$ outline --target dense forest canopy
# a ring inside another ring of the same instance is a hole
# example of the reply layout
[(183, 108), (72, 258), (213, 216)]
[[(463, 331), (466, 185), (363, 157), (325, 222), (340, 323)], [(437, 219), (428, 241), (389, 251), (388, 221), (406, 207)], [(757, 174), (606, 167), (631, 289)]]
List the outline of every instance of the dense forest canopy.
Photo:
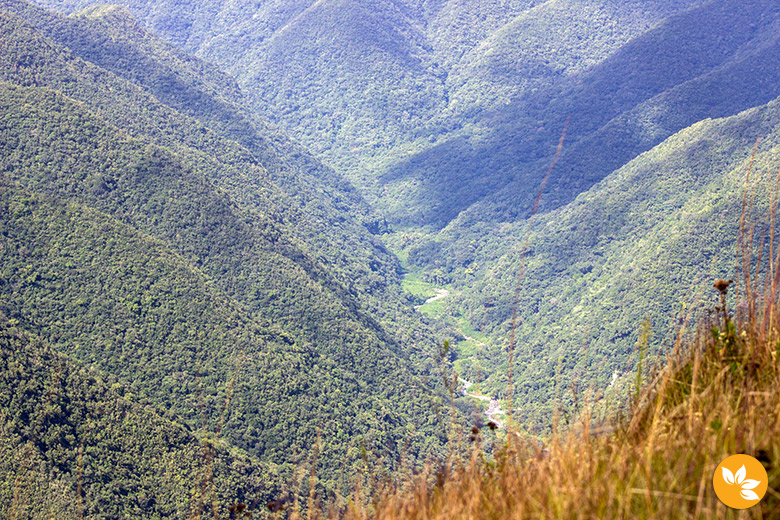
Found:
[[(493, 394), (505, 389), (507, 338), (514, 281), (533, 201), (566, 122), (570, 119), (562, 154), (539, 202), (546, 230), (531, 233), (528, 273), (520, 309), (519, 349), (535, 363), (517, 361), (520, 372), (550, 374), (559, 371), (603, 387), (613, 374), (631, 371), (631, 353), (642, 319), (652, 317), (657, 347), (670, 335), (678, 306), (675, 283), (636, 282), (652, 299), (619, 289), (620, 303), (592, 303), (595, 277), (602, 276), (613, 284), (626, 284), (623, 264), (630, 263), (622, 234), (657, 245), (671, 211), (683, 204), (709, 205), (696, 196), (711, 181), (699, 174), (689, 183), (680, 180), (679, 167), (664, 175), (656, 165), (647, 170), (660, 177), (648, 182), (681, 188), (685, 201), (653, 203), (655, 191), (626, 184), (608, 204), (596, 201), (576, 225), (567, 221), (586, 195), (598, 201), (603, 179), (616, 182), (641, 163), (633, 162), (685, 129), (695, 127), (702, 140), (723, 140), (728, 159), (717, 149), (703, 154), (712, 175), (723, 176), (749, 157), (750, 143), (766, 132), (725, 132), (714, 138), (698, 121), (732, 116), (772, 101), (778, 95), (777, 34), (775, 26), (780, 10), (772, 0), (598, 1), (425, 2), (421, 1), (236, 2), (219, 6), (205, 2), (125, 2), (132, 15), (176, 45), (220, 65), (235, 76), (251, 107), (275, 122), (344, 174), (390, 225), (383, 238), (425, 281), (450, 287), (446, 314), (482, 333), (490, 348), (462, 365), (471, 377), (485, 378)], [(650, 272), (676, 280), (699, 280), (729, 264), (715, 265), (683, 248), (672, 248)], [(648, 205), (649, 220), (632, 220), (612, 233), (609, 220), (636, 207)], [(533, 379), (527, 401), (532, 408), (551, 399), (550, 387)], [(67, 0), (41, 3), (71, 13), (88, 7), (89, 1)], [(648, 247), (631, 251), (641, 259), (655, 256)], [(617, 266), (603, 272), (595, 268), (603, 262)], [(594, 344), (587, 361), (580, 353)]]

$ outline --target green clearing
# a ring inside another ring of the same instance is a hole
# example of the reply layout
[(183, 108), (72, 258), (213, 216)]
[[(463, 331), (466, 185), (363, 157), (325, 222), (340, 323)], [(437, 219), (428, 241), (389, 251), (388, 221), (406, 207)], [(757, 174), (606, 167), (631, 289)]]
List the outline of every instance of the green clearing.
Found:
[(422, 280), (421, 274), (417, 271), (411, 270), (402, 277), (402, 287), (404, 291), (412, 295), (422, 303), (416, 307), (420, 313), (429, 318), (439, 320), (443, 326), (453, 331), (456, 357), (453, 361), (453, 368), (457, 373), (475, 384), (486, 376), (483, 364), (480, 360), (484, 360), (487, 348), (486, 342), (487, 338), (484, 334), (475, 330), (468, 319), (462, 316), (454, 315), (453, 310), (448, 303), (449, 295), (428, 303), (421, 302), (440, 294), (444, 291), (451, 291), (448, 287), (438, 285)]
[[(455, 356), (453, 367), (456, 374), (474, 384), (468, 389), (470, 394), (488, 397), (479, 390), (479, 383), (488, 376), (488, 367), (485, 362), (489, 349), (487, 335), (474, 329), (469, 319), (462, 315), (459, 309), (453, 307), (451, 300), (458, 297), (451, 285), (436, 284), (425, 280), (423, 271), (408, 262), (409, 252), (420, 239), (423, 232), (407, 229), (399, 232), (385, 234), (383, 238), (388, 249), (397, 256), (404, 271), (402, 278), (402, 290), (415, 297), (418, 302), (416, 310), (428, 318), (437, 320), (443, 329), (447, 329), (452, 333)], [(422, 303), (428, 299), (438, 295), (447, 290), (448, 295), (428, 303)], [(487, 409), (487, 403), (474, 397), (474, 401), (480, 403), (480, 408)]]
[(402, 290), (424, 301), (424, 300), (436, 295), (436, 290), (438, 287), (431, 283), (423, 281), (421, 273), (416, 271), (411, 271), (404, 274), (402, 278)]
[[(445, 301), (446, 298), (442, 298), (422, 305), (418, 307), (418, 311), (427, 317), (432, 318), (440, 319), (449, 325), (453, 325), (451, 317), (448, 314), (448, 310)], [(438, 295), (435, 292), (433, 296)]]

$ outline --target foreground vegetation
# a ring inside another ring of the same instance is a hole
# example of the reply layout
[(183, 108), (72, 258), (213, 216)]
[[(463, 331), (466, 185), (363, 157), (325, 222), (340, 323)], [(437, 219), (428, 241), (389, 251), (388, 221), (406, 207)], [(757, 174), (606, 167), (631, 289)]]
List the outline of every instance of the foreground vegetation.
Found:
[[(473, 430), (473, 450), (468, 460), (451, 460), (445, 465), (430, 465), (404, 487), (381, 487), (370, 507), (349, 507), (328, 516), (354, 519), (557, 518), (773, 518), (780, 514), (780, 467), (777, 463), (780, 452), (780, 366), (778, 362), (780, 315), (776, 307), (776, 297), (762, 301), (753, 297), (748, 314), (733, 319), (719, 307), (710, 322), (703, 321), (695, 333), (684, 335), (669, 354), (666, 365), (649, 378), (642, 391), (634, 395), (631, 412), (598, 426), (591, 421), (593, 406), (582, 412), (580, 421), (542, 441), (524, 432), (519, 423), (510, 428), (511, 433), (492, 458), (485, 453), (485, 432)], [(715, 467), (728, 456), (740, 453), (750, 454), (762, 462), (769, 475), (769, 490), (759, 506), (742, 513), (724, 507), (711, 489)]]
[[(542, 437), (530, 434), (522, 423), (510, 421), (505, 439), (499, 445), (488, 429), (472, 428), (470, 457), (453, 456), (443, 464), (430, 465), (402, 487), (379, 484), (370, 507), (349, 506), (336, 515), (350, 519), (557, 518), (773, 518), (780, 515), (780, 468), (777, 463), (780, 450), (780, 252), (776, 252), (776, 221), (780, 183), (780, 175), (762, 186), (770, 201), (755, 219), (757, 189), (750, 183), (756, 154), (755, 149), (746, 174), (736, 244), (738, 281), (718, 279), (713, 285), (717, 297), (715, 305), (686, 313), (663, 365), (648, 366), (647, 354), (651, 328), (647, 319), (641, 327), (636, 347), (637, 367), (627, 400), (604, 419), (601, 411), (608, 408), (601, 397), (571, 389), (576, 401), (577, 418), (571, 422), (565, 413), (556, 415), (552, 435)], [(713, 491), (712, 480), (718, 464), (733, 454), (748, 454), (761, 461), (769, 478), (767, 494), (757, 506), (742, 512), (724, 506)]]

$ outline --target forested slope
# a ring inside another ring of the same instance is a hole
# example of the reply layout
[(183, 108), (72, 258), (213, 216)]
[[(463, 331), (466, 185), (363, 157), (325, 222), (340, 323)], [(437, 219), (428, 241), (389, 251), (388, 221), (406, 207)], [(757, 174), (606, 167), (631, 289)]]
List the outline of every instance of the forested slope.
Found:
[[(167, 0), (152, 3), (129, 0), (123, 3), (144, 23), (181, 47), (213, 60), (236, 75), (253, 108), (273, 119), (345, 173), (389, 223), (388, 243), (401, 244), (415, 275), (449, 288), (448, 313), (489, 336), (483, 358), (464, 361), (470, 379), (489, 373), (486, 389), (496, 393), (506, 390), (506, 346), (514, 289), (533, 201), (567, 122), (563, 151), (544, 190), (526, 258), (528, 264), (520, 296), (516, 381), (524, 406), (520, 415), (543, 425), (558, 400), (570, 404), (569, 382), (604, 390), (614, 374), (627, 374), (636, 365), (631, 354), (642, 319), (651, 318), (654, 348), (670, 336), (684, 294), (694, 298), (705, 278), (731, 276), (735, 230), (742, 199), (739, 189), (755, 139), (764, 136), (756, 164), (763, 174), (772, 169), (775, 141), (780, 9), (774, 0), (530, 1), (489, 2), (373, 0), (369, 3), (296, 1), (233, 2), (225, 5)], [(48, 0), (40, 2), (71, 13), (91, 5), (86, 0)], [(89, 9), (73, 19), (95, 15)]]
[[(306, 460), (323, 431), (318, 461), (325, 489), (349, 483), (363, 451), (397, 461), (403, 439), (411, 456), (437, 453), (443, 440), (434, 381), (426, 379), (435, 338), (400, 296), (396, 261), (366, 229), (370, 213), (352, 188), (283, 137), (263, 133), (264, 125), (227, 100), (214, 87), (184, 83), (173, 98), (191, 98), (191, 117), (174, 109), (176, 101), (154, 93), (154, 85), (135, 84), (87, 60), (87, 50), (108, 60), (99, 51), (116, 43), (112, 38), (89, 40), (126, 13), (109, 10), (97, 20), (86, 17), (74, 21), (11, 1), (0, 10), (0, 176), (2, 180), (0, 305), (6, 315), (74, 360), (117, 378), (129, 390), (128, 400), (145, 404), (195, 428), (216, 429), (226, 394), (233, 394), (222, 436), (254, 457), (282, 465), (284, 478), (290, 479), (291, 464)], [(138, 38), (136, 67), (155, 68), (160, 78), (181, 78), (178, 67), (209, 68), (186, 59), (129, 23), (114, 23), (111, 31), (135, 30), (134, 36), (119, 40), (131, 49)], [(144, 77), (130, 61), (115, 66), (131, 79)]]
[[(659, 0), (651, 2), (580, 2), (575, 0), (487, 2), (386, 0), (321, 2), (295, 1), (234, 2), (217, 6), (204, 2), (183, 3), (167, 0), (153, 3), (129, 1), (123, 3), (150, 28), (178, 45), (222, 66), (238, 78), (256, 110), (284, 126), (311, 148), (320, 153), (346, 174), (395, 219), (413, 203), (416, 216), (428, 204), (450, 207), (425, 194), (424, 189), (409, 182), (384, 189), (387, 183), (377, 176), (414, 155), (460, 135), (468, 139), (480, 128), (463, 128), (489, 124), (489, 110), (502, 107), (530, 86), (546, 88), (607, 57), (622, 45), (670, 15), (701, 3), (695, 0)], [(94, 3), (82, 0), (48, 0), (40, 3), (71, 13)]]
[[(176, 3), (126, 3), (135, 14), (168, 38), (221, 64), (237, 75), (258, 110), (273, 117), (347, 173), (395, 227), (441, 229), (413, 251), (410, 259), (430, 272), (441, 266), (457, 280), (457, 266), (471, 263), (472, 242), (499, 223), (527, 217), (537, 185), (551, 157), (567, 117), (572, 116), (560, 169), (552, 180), (542, 208), (560, 207), (620, 166), (684, 128), (706, 117), (724, 117), (767, 102), (776, 97), (777, 69), (774, 64), (778, 7), (769, 0), (659, 0), (651, 2), (580, 2), (571, 0), (468, 3), (456, 2), (379, 2), (371, 7), (372, 37), (361, 28), (367, 17), (351, 15), (349, 2), (270, 2), (211, 7)], [(71, 12), (89, 4), (81, 0), (46, 3)], [(161, 15), (163, 6), (190, 21), (183, 25)]]
[[(497, 338), (508, 337), (517, 273), (524, 264), (519, 301), (515, 381), (521, 416), (540, 424), (557, 406), (574, 407), (572, 388), (592, 388), (599, 397), (608, 392), (614, 373), (627, 385), (638, 362), (636, 346), (644, 319), (651, 321), (651, 352), (672, 346), (681, 326), (693, 327), (702, 314), (694, 313), (715, 278), (734, 278), (738, 261), (736, 242), (744, 202), (747, 206), (747, 220), (755, 219), (754, 238), (756, 252), (767, 246), (768, 202), (776, 193), (776, 174), (780, 165), (780, 112), (777, 100), (729, 118), (702, 121), (680, 132), (618, 170), (565, 207), (541, 216), (534, 223), (526, 245), (521, 224), (512, 234), (518, 237), (497, 247), (486, 244), (480, 251), (458, 305), (477, 327)], [(489, 385), (495, 392), (504, 392), (507, 384), (506, 341), (497, 341), (502, 348), (482, 358), (483, 370), (492, 374)], [(748, 176), (753, 148), (760, 137), (752, 172)]]
[[(618, 47), (593, 65), (545, 78), (546, 85), (519, 89), (504, 104), (481, 113), (476, 124), (449, 140), (393, 166), (384, 175), (388, 189), (419, 183), (413, 199), (396, 201), (394, 215), (405, 223), (420, 222), (438, 227), (453, 225), (436, 239), (450, 243), (473, 228), (482, 235), (479, 223), (491, 224), (527, 217), (536, 189), (552, 157), (567, 118), (571, 116), (565, 150), (542, 207), (551, 208), (561, 206), (605, 176), (679, 130), (707, 117), (725, 117), (776, 98), (777, 67), (772, 59), (778, 36), (774, 28), (780, 13), (775, 3), (761, 0), (738, 4), (728, 0), (717, 0), (670, 17)], [(457, 179), (460, 187), (454, 190), (449, 187)], [(520, 72), (511, 77), (530, 78)], [(437, 260), (444, 261), (450, 255), (442, 254)], [(404, 211), (416, 210), (406, 218)]]
[(2, 418), (0, 510), (5, 518), (70, 518), (125, 517), (162, 518), (212, 513), (212, 497), (219, 505), (219, 512), (224, 515), (231, 504), (277, 497), (282, 484), (273, 465), (205, 444), (187, 428), (162, 417), (151, 408), (144, 407), (122, 397), (123, 387), (113, 378), (91, 368), (83, 368), (54, 351), (39, 340), (23, 333), (4, 316), (0, 330), (0, 401), (3, 411)]
[[(8, 0), (5, 6), (69, 48), (65, 55), (50, 55), (33, 66), (17, 67), (19, 49), (10, 53), (6, 74), (17, 81), (52, 87), (88, 104), (93, 111), (135, 136), (146, 136), (185, 155), (221, 189), (225, 189), (239, 205), (283, 224), (289, 231), (287, 241), (326, 264), (327, 270), (372, 314), (405, 334), (421, 327), (398, 294), (397, 261), (370, 233), (383, 231), (383, 222), (371, 212), (353, 188), (279, 133), (274, 132), (245, 109), (231, 79), (201, 63), (187, 57), (143, 32), (122, 9), (106, 9), (87, 17), (67, 18), (49, 13), (25, 3)], [(18, 28), (27, 48), (39, 37)], [(137, 85), (125, 83), (103, 69), (94, 67), (92, 63), (105, 66)], [(172, 110), (180, 108), (200, 119), (194, 120)], [(74, 78), (73, 69), (88, 72)], [(223, 85), (217, 93), (208, 85)], [(228, 104), (225, 99), (235, 98), (236, 104)], [(72, 55), (76, 51), (86, 62)]]
[[(408, 366), (386, 349), (381, 341), (348, 317), (349, 311), (321, 294), (324, 289), (306, 276), (305, 271), (252, 240), (252, 233), (230, 233), (229, 226), (240, 226), (227, 209), (201, 192), (196, 200), (185, 177), (155, 149), (135, 148), (137, 164), (110, 161), (112, 154), (129, 161), (107, 138), (117, 131), (109, 128), (101, 135), (104, 155), (85, 147), (80, 158), (61, 134), (50, 142), (81, 161), (85, 167), (99, 160), (107, 161), (99, 172), (115, 174), (93, 183), (78, 171), (35, 165), (5, 164), (4, 175), (15, 179), (5, 189), (2, 302), (8, 314), (67, 354), (119, 377), (142, 402), (157, 404), (196, 427), (201, 423), (198, 389), (200, 383), (211, 421), (234, 371), (240, 370), (232, 419), (225, 426), (225, 438), (260, 457), (282, 462), (313, 445), (318, 427), (333, 428), (324, 459), (327, 468), (330, 449), (341, 453), (360, 434), (373, 449), (386, 450), (383, 431), (399, 429), (411, 421), (426, 429), (432, 404), (423, 385), (408, 374)], [(247, 246), (254, 246), (267, 277), (244, 282), (265, 299), (257, 303), (263, 310), (250, 310), (223, 292), (222, 284), (179, 255), (162, 234), (157, 240), (118, 220), (126, 220), (148, 230), (178, 221), (189, 226), (170, 227), (170, 233), (196, 240), (194, 230), (208, 229), (203, 242), (228, 254)], [(3, 91), (4, 115), (18, 114), (51, 140), (54, 129), (82, 138), (89, 137), (88, 122), (78, 120), (78, 113), (56, 94), (38, 89), (7, 87)], [(109, 202), (113, 193), (115, 218), (83, 207), (83, 203)], [(4, 126), (5, 146), (17, 145), (19, 139)], [(52, 152), (27, 139), (25, 143), (43, 157)], [(55, 114), (67, 119), (47, 128), (42, 125)], [(13, 101), (42, 111), (26, 115)], [(82, 185), (89, 194), (78, 202)], [(42, 195), (27, 195), (20, 185)], [(387, 416), (384, 410), (391, 406), (397, 415)], [(24, 129), (16, 117), (12, 128)], [(404, 408), (419, 418), (405, 417)], [(377, 412), (389, 422), (378, 422)], [(402, 394), (405, 405), (395, 401)]]

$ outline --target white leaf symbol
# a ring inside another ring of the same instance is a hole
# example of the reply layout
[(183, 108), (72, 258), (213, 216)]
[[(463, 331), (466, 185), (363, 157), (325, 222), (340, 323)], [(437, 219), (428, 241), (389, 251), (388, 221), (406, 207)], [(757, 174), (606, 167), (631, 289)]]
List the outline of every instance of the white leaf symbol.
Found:
[(736, 484), (740, 484), (745, 480), (746, 474), (746, 469), (744, 465), (736, 472), (735, 476), (735, 480)]
[(735, 483), (735, 479), (733, 473), (729, 470), (723, 466), (722, 471), (724, 480), (729, 484), (733, 484)]
[(748, 500), (759, 500), (758, 496), (755, 492), (751, 490), (747, 490), (743, 489), (740, 494), (743, 499)]
[(741, 485), (741, 489), (746, 490), (754, 489), (756, 487), (760, 484), (760, 481), (755, 480), (751, 479), (746, 479)]

